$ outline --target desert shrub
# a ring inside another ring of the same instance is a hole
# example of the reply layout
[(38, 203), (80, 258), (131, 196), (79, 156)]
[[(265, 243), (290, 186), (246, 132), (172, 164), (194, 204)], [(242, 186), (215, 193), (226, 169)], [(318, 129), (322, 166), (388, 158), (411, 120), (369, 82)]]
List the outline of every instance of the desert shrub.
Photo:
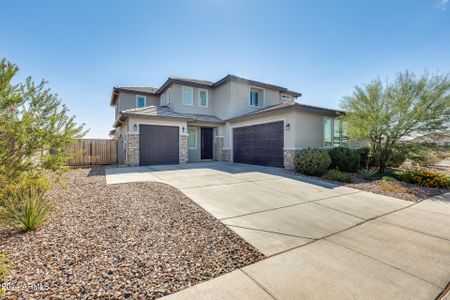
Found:
[(360, 166), (360, 156), (358, 152), (352, 149), (345, 147), (338, 147), (327, 150), (331, 160), (331, 165), (328, 167), (331, 169), (338, 169), (345, 172), (355, 172)]
[[(387, 155), (388, 159), (387, 161), (383, 162), (383, 166), (388, 167), (399, 167), (405, 162), (408, 157), (408, 149), (401, 147), (397, 147), (388, 150), (389, 154)], [(359, 154), (360, 162), (360, 167), (365, 168), (378, 167), (382, 158), (381, 154), (375, 153), (369, 156), (369, 147), (364, 147), (354, 150)]]
[(25, 181), (15, 185), (9, 184), (6, 189), (2, 202), (0, 204), (0, 225), (9, 229), (21, 231), (35, 230), (45, 222), (51, 209), (51, 203), (46, 199), (45, 194), (49, 187), (48, 182), (41, 178), (30, 179), (28, 177)]
[(337, 169), (331, 169), (333, 170), (329, 170), (324, 176), (323, 174), (323, 178), (336, 181), (348, 183), (352, 182), (352, 179), (350, 174), (342, 172)]
[(424, 167), (431, 166), (441, 161), (442, 160), (440, 156), (436, 153), (430, 150), (424, 150), (413, 153), (409, 157), (413, 164), (419, 166)]
[(294, 157), (294, 162), (295, 170), (301, 173), (308, 175), (321, 175), (325, 173), (331, 163), (331, 160), (326, 150), (309, 148), (308, 149), (304, 149), (297, 152)]
[(419, 185), (428, 187), (437, 188), (450, 188), (450, 179), (447, 175), (433, 171), (421, 168), (410, 168), (402, 171), (396, 174), (396, 178), (399, 180)]
[(369, 150), (371, 150), (367, 147), (362, 147), (357, 149), (356, 148), (356, 153), (358, 153), (360, 161), (360, 167), (363, 168), (372, 167), (374, 166), (373, 162), (371, 158), (369, 158)]
[(377, 175), (378, 171), (376, 168), (372, 167), (371, 167), (367, 169), (366, 168), (359, 170), (358, 173), (364, 180), (368, 180), (375, 179), (373, 178)]
[(392, 192), (403, 193), (407, 192), (407, 188), (403, 186), (396, 181), (389, 177), (382, 177), (388, 179), (384, 179), (380, 180), (379, 185), (379, 186), (383, 191)]
[[(5, 254), (0, 253), (0, 283), (1, 285), (9, 274), (10, 273), (9, 262), (7, 259)], [(6, 291), (0, 286), (0, 297), (4, 295)]]

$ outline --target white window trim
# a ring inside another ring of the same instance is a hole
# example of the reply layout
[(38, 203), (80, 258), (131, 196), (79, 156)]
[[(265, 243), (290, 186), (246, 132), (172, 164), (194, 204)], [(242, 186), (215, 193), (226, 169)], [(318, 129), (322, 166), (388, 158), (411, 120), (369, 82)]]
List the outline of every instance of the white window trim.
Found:
[(146, 96), (144, 95), (136, 95), (136, 108), (139, 108), (138, 103), (139, 96), (140, 97), (144, 97), (144, 107), (148, 106), (147, 105)]
[[(199, 107), (206, 108), (208, 107), (209, 99), (208, 100), (209, 96), (208, 94), (209, 94), (207, 89), (199, 89), (198, 91), (198, 95)], [(201, 103), (200, 93), (203, 91), (206, 92), (206, 104), (204, 107)]]
[[(260, 108), (264, 107), (265, 97), (265, 89), (263, 88), (258, 87), (254, 86), (250, 86), (249, 88), (248, 97), (248, 106), (254, 108)], [(255, 90), (261, 91), (262, 95), (262, 97), (260, 105), (258, 106), (251, 105), (251, 97), (250, 97), (252, 89)]]
[(195, 137), (194, 143), (194, 147), (189, 147), (189, 142), (188, 145), (188, 149), (197, 149), (197, 131), (196, 127), (188, 127), (187, 129), (188, 137), (189, 139), (189, 129), (192, 128), (194, 129), (194, 139)]
[[(182, 105), (187, 106), (193, 106), (193, 93), (194, 95), (193, 91), (193, 87), (186, 86), (182, 86)], [(191, 102), (190, 104), (186, 104), (184, 100), (184, 94), (185, 96), (184, 91), (185, 89), (189, 89), (191, 93)]]

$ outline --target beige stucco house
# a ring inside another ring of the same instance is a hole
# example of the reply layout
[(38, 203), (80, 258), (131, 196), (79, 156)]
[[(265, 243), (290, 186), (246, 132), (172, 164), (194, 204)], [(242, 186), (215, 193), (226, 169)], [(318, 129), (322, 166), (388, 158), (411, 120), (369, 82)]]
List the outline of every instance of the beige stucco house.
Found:
[(296, 150), (308, 147), (330, 147), (347, 144), (348, 140), (345, 126), (336, 119), (340, 111), (301, 104), (298, 100), (301, 94), (280, 86), (246, 79), (231, 74), (215, 82), (177, 78), (169, 78), (160, 88), (146, 87), (114, 87), (110, 103), (115, 109), (114, 129), (109, 134), (118, 140), (119, 164), (134, 165), (180, 164), (192, 161), (210, 160), (229, 161), (289, 168), (293, 168), (293, 156)]

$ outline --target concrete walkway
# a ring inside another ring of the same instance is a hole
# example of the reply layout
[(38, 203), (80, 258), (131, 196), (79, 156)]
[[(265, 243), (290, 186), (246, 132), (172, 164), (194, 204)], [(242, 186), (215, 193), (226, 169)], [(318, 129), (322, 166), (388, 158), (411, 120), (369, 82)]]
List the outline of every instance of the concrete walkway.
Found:
[(331, 185), (288, 173), (281, 169), (228, 163), (208, 162), (183, 165), (108, 169), (106, 178), (108, 184), (142, 181), (159, 181), (175, 186), (268, 257), (262, 261), (171, 295), (166, 299), (349, 299), (433, 299), (444, 289), (450, 280), (450, 197), (423, 201), (418, 204), (348, 188)]

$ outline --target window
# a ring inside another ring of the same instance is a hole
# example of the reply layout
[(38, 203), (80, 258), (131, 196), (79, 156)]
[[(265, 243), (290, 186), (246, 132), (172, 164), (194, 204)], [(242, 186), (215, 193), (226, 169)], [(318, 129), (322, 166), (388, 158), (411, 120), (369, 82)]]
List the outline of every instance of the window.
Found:
[(170, 89), (168, 89), (165, 93), (161, 95), (161, 105), (168, 105), (170, 103), (171, 93)]
[(196, 148), (196, 131), (194, 127), (188, 127), (188, 148)]
[(141, 108), (146, 106), (146, 97), (144, 96), (139, 95), (137, 96), (136, 97), (136, 106), (137, 108)]
[(262, 106), (263, 96), (263, 91), (258, 89), (251, 88), (250, 91), (250, 100), (249, 105), (253, 107), (260, 107)]
[(281, 97), (282, 100), (285, 101), (289, 101), (290, 100), (290, 96), (288, 95), (283, 94)]
[(342, 146), (346, 147), (349, 145), (348, 130), (348, 125), (346, 121), (337, 120), (329, 118), (324, 118), (324, 147), (337, 147)]
[(193, 104), (193, 88), (191, 87), (183, 87), (183, 105), (192, 106)]
[(340, 129), (340, 122), (338, 120), (334, 120), (333, 123), (334, 123), (333, 142), (333, 146), (335, 147), (339, 147), (340, 145), (341, 130)]
[(325, 119), (324, 122), (324, 146), (327, 147), (333, 146), (332, 145), (332, 128), (333, 120), (331, 119)]
[(345, 121), (341, 121), (341, 145), (347, 147), (349, 146), (348, 129), (348, 123)]
[(208, 91), (206, 90), (199, 90), (199, 106), (202, 107), (207, 107), (208, 105)]

